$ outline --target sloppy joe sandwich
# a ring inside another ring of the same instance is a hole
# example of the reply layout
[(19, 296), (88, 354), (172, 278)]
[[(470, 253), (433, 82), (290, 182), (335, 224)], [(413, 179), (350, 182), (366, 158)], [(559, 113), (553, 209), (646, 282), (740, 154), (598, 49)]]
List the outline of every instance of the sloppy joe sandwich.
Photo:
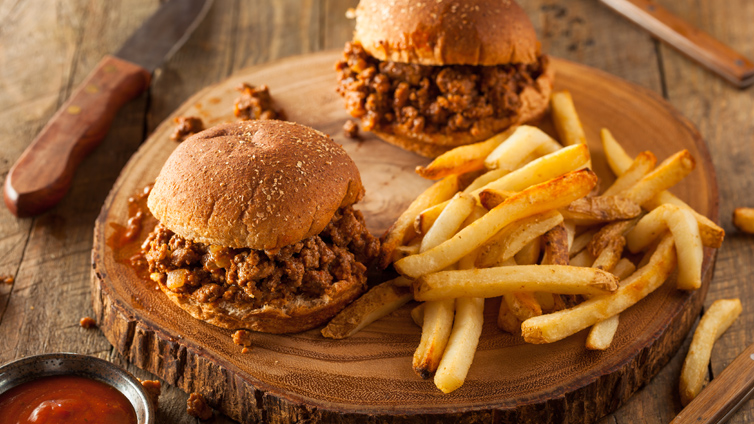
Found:
[(295, 123), (270, 120), (266, 121), (247, 121), (217, 126), (191, 136), (176, 148), (163, 167), (148, 198), (148, 208), (159, 221), (142, 246), (152, 278), (172, 301), (195, 317), (221, 327), (234, 329), (241, 328), (273, 333), (298, 332), (315, 327), (326, 321), (363, 292), (366, 286), (366, 267), (379, 251), (379, 241), (367, 231), (362, 214), (352, 207), (365, 194), (357, 167), (342, 148), (322, 133)]
[(542, 55), (533, 26), (523, 10), (513, 0), (453, 0), (416, 2), (411, 0), (361, 0), (356, 10), (356, 25), (353, 41), (346, 45), (343, 60), (336, 65), (338, 73), (338, 92), (344, 97), (346, 107), (352, 116), (360, 118), (363, 129), (370, 131), (389, 142), (427, 157), (434, 157), (454, 147), (483, 140), (513, 125), (538, 119), (546, 110), (552, 86), (553, 73), (546, 56)]

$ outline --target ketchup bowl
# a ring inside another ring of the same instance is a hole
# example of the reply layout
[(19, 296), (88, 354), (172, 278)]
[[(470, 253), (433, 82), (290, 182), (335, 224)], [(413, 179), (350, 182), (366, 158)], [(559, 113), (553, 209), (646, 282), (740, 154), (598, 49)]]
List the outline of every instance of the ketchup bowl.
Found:
[[(138, 380), (129, 373), (106, 360), (84, 355), (68, 353), (52, 353), (28, 357), (0, 366), (0, 404), (4, 410), (3, 417), (12, 409), (22, 415), (19, 422), (69, 422), (73, 414), (94, 414), (104, 422), (116, 422), (111, 417), (122, 418), (124, 423), (147, 424), (155, 424), (155, 413), (147, 392)], [(0, 417), (0, 424), (4, 423), (4, 418)]]

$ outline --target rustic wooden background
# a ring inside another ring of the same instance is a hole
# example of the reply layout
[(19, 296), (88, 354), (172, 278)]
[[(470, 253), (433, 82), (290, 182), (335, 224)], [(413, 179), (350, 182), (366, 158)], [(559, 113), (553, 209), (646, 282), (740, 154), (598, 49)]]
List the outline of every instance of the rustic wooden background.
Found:
[[(58, 351), (77, 352), (105, 358), (124, 366), (140, 378), (150, 378), (148, 374), (123, 362), (99, 331), (80, 328), (78, 319), (92, 313), (89, 286), (93, 221), (122, 166), (151, 131), (177, 106), (201, 87), (220, 81), (241, 68), (288, 56), (341, 47), (351, 36), (352, 22), (345, 18), (345, 9), (356, 6), (357, 0), (216, 0), (208, 16), (180, 51), (156, 73), (149, 91), (122, 109), (104, 143), (80, 166), (71, 191), (59, 206), (37, 218), (17, 219), (0, 206), (0, 276), (15, 276), (14, 285), (0, 285), (0, 364), (33, 354)], [(711, 149), (720, 187), (721, 224), (728, 232), (705, 304), (720, 298), (741, 297), (744, 312), (717, 344), (709, 367), (712, 378), (721, 372), (754, 338), (754, 291), (754, 238), (737, 232), (729, 219), (734, 206), (754, 206), (749, 190), (754, 189), (754, 88), (738, 90), (651, 37), (594, 0), (520, 0), (536, 27), (545, 52), (601, 69), (660, 93), (697, 126)], [(0, 0), (0, 172), (4, 176), (29, 142), (105, 53), (113, 52), (159, 5), (159, 0)], [(747, 0), (659, 0), (662, 5), (750, 58), (754, 58), (754, 2)], [(667, 423), (680, 409), (676, 383), (689, 341), (654, 380), (615, 413), (603, 419), (601, 423)], [(158, 414), (158, 423), (195, 423), (185, 412), (186, 394), (175, 388), (164, 387)], [(754, 402), (749, 401), (730, 423), (754, 422)], [(232, 422), (217, 415), (214, 423)]]

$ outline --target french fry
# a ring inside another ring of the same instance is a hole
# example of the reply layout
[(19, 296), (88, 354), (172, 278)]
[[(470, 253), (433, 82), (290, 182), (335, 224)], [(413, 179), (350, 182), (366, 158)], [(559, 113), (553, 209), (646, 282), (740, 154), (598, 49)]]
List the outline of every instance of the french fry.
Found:
[(510, 310), (506, 302), (502, 299), (500, 306), (497, 319), (497, 326), (502, 330), (511, 334), (516, 335), (520, 335), (520, 328), (521, 322)]
[(396, 283), (397, 279), (387, 281), (373, 287), (363, 295), (357, 299), (336, 315), (320, 333), (325, 337), (335, 339), (342, 339), (351, 336), (376, 320), (391, 313), (412, 299), (411, 289), (404, 284)]
[(503, 142), (498, 145), (484, 160), (484, 166), (488, 169), (505, 169), (511, 171), (516, 170), (524, 160), (541, 146), (548, 144), (557, 143), (555, 140), (538, 128), (525, 125), (519, 127)]
[(702, 239), (704, 246), (714, 248), (720, 248), (724, 239), (725, 232), (722, 228), (705, 216), (700, 214), (694, 210), (687, 204), (668, 192), (666, 191), (660, 193), (652, 199), (641, 206), (651, 211), (664, 204), (672, 204), (690, 211), (695, 217), (699, 226), (700, 235)]
[(528, 243), (520, 250), (514, 255), (514, 258), (518, 264), (523, 265), (534, 265), (538, 263), (539, 258), (541, 250), (541, 241), (539, 237), (536, 238)]
[(618, 194), (641, 205), (647, 202), (660, 193), (675, 185), (679, 182), (695, 168), (695, 160), (687, 150), (683, 150), (668, 158), (659, 165), (651, 172), (645, 176), (631, 188)]
[(609, 196), (616, 195), (621, 192), (628, 189), (634, 185), (639, 181), (655, 167), (657, 159), (656, 159), (655, 155), (648, 151), (640, 153), (633, 162), (630, 167), (626, 169), (624, 173), (617, 178), (614, 182), (603, 194), (603, 196)]
[(740, 207), (734, 210), (732, 219), (734, 224), (739, 230), (747, 233), (754, 234), (754, 208)]
[(615, 242), (616, 239), (621, 238), (631, 230), (635, 225), (637, 221), (635, 220), (626, 220), (624, 221), (617, 221), (606, 225), (599, 230), (590, 241), (587, 247), (589, 251), (595, 258), (599, 256), (603, 250)]
[(410, 244), (398, 246), (394, 249), (393, 254), (392, 262), (402, 259), (404, 257), (419, 253), (421, 239), (415, 238)]
[(455, 299), (447, 299), (443, 300), (430, 302), (425, 302), (421, 341), (414, 354), (413, 359), (413, 368), (417, 375), (424, 379), (428, 379), (432, 373), (436, 371), (448, 341), (452, 328), (454, 313)]
[(412, 319), (417, 326), (421, 327), (423, 326), (425, 307), (426, 303), (421, 303), (413, 308), (410, 313)]
[(644, 249), (649, 245), (668, 228), (676, 241), (678, 255), (679, 269), (677, 281), (679, 290), (695, 290), (701, 286), (701, 270), (703, 258), (703, 245), (699, 230), (698, 224), (694, 216), (690, 211), (671, 204), (666, 204), (657, 208), (642, 218), (627, 236), (629, 250), (635, 253)]
[(581, 123), (576, 111), (571, 94), (567, 91), (553, 92), (550, 101), (551, 106), (553, 121), (560, 140), (566, 146), (577, 144), (587, 144), (586, 137)]
[(578, 225), (592, 225), (592, 224), (632, 218), (638, 216), (641, 212), (641, 207), (637, 204), (629, 200), (616, 196), (596, 196), (592, 197), (584, 197), (573, 202), (561, 211), (564, 219), (568, 219)]
[(585, 345), (588, 350), (606, 350), (611, 344), (619, 324), (619, 315), (615, 315), (607, 319), (596, 323), (591, 329), (587, 337), (586, 343)]
[(515, 131), (516, 127), (512, 127), (504, 132), (496, 135), (482, 142), (457, 147), (437, 157), (429, 164), (425, 167), (419, 166), (416, 167), (416, 173), (425, 178), (434, 180), (442, 178), (450, 175), (466, 173), (484, 168), (484, 162), (486, 157), (492, 152)]
[(504, 169), (495, 169), (487, 172), (478, 177), (462, 191), (466, 193), (477, 193), (487, 185), (490, 183), (495, 181), (510, 173), (511, 171)]
[(451, 200), (446, 207), (440, 214), (436, 220), (423, 237), (419, 251), (423, 252), (436, 246), (453, 236), (458, 230), (465, 219), (469, 216), (476, 206), (476, 201), (473, 196), (463, 193), (457, 193)]
[(605, 247), (595, 259), (592, 265), (592, 267), (603, 270), (611, 273), (621, 258), (626, 241), (623, 236), (617, 236), (609, 245)]
[(405, 243), (414, 233), (413, 225), (416, 218), (420, 213), (429, 207), (449, 199), (458, 191), (458, 176), (450, 176), (435, 183), (416, 198), (388, 230), (382, 239), (381, 249), (377, 264), (383, 269), (388, 266), (393, 256), (393, 252), (396, 247)]
[(695, 332), (681, 371), (679, 388), (682, 405), (686, 405), (698, 395), (704, 385), (710, 358), (714, 343), (725, 332), (741, 313), (742, 307), (739, 299), (722, 299), (714, 302), (701, 318)]
[[(603, 248), (598, 256), (593, 263), (592, 267), (610, 272), (618, 278), (621, 279), (625, 278), (635, 271), (635, 266), (625, 258), (621, 259), (621, 257), (626, 241), (622, 235), (619, 235), (610, 241), (608, 245)], [(586, 345), (587, 349), (594, 350), (604, 350), (608, 348), (611, 343), (618, 326), (619, 320), (619, 315), (615, 315), (607, 319), (599, 322), (593, 325), (587, 338)], [(623, 265), (616, 273), (616, 269), (619, 263)]]
[[(679, 199), (668, 191), (662, 191), (648, 201), (641, 205), (650, 211), (664, 204), (672, 204), (692, 211), (699, 225), (701, 237), (705, 246), (715, 248), (720, 248), (725, 234), (724, 230), (708, 218), (692, 209), (689, 205)], [(623, 174), (632, 164), (632, 160), (622, 147), (612, 136), (608, 130), (603, 129), (602, 134), (603, 148), (609, 164), (614, 173), (619, 176)]]
[(574, 238), (571, 244), (569, 251), (569, 256), (572, 257), (579, 253), (587, 247), (598, 231), (597, 229), (592, 229), (580, 234)]
[[(541, 265), (569, 265), (569, 231), (568, 227), (565, 223), (561, 223), (546, 233), (541, 237), (543, 250)], [(565, 300), (561, 295), (541, 292), (535, 292), (534, 294), (543, 312), (551, 312), (565, 308)], [(572, 230), (575, 227), (570, 226)]]
[(614, 275), (598, 269), (556, 265), (517, 265), (491, 268), (445, 271), (424, 275), (415, 280), (413, 286), (415, 299), (421, 301), (436, 300), (463, 297), (495, 297), (519, 291), (541, 291), (562, 294), (602, 294), (616, 290), (618, 281)]
[(473, 192), (476, 195), (484, 189), (489, 188), (506, 191), (520, 191), (530, 187), (585, 167), (589, 161), (589, 151), (587, 146), (583, 145), (569, 146), (535, 160), (522, 167), (515, 170)]
[(512, 223), (506, 227), (480, 247), (480, 253), (477, 258), (475, 266), (482, 268), (492, 266), (499, 264), (511, 258), (528, 244), (563, 221), (562, 216), (556, 210), (551, 210), (540, 214), (531, 216)]
[(445, 393), (449, 393), (460, 387), (464, 382), (472, 363), (482, 330), (483, 320), (484, 298), (459, 298), (456, 302), (456, 314), (451, 335), (435, 375), (434, 380), (436, 387)]
[(536, 185), (514, 195), (479, 219), (459, 232), (449, 240), (423, 253), (406, 257), (395, 263), (396, 270), (403, 275), (412, 278), (440, 270), (457, 261), (481, 245), (504, 227), (514, 221), (533, 215), (562, 207), (583, 196), (597, 183), (597, 177), (591, 170), (586, 169), (572, 172), (541, 184)]
[(487, 209), (490, 210), (502, 203), (508, 198), (515, 194), (515, 192), (508, 191), (504, 191), (493, 189), (486, 189), (479, 194), (480, 204)]
[(549, 314), (531, 318), (522, 323), (522, 331), (525, 341), (538, 344), (555, 342), (620, 313), (636, 303), (658, 288), (669, 277), (676, 265), (676, 257), (675, 248), (672, 236), (664, 237), (653, 254), (648, 264), (638, 270), (628, 278), (614, 294), (595, 296), (571, 308)]
[(626, 258), (621, 258), (615, 266), (611, 272), (617, 277), (621, 280), (623, 280), (632, 274), (636, 270), (636, 266), (632, 262)]
[(571, 266), (591, 268), (593, 264), (596, 259), (596, 257), (590, 253), (588, 249), (584, 249), (574, 256), (569, 260)]
[(542, 262), (543, 265), (569, 265), (569, 257), (568, 232), (564, 223), (560, 223), (549, 230), (542, 237), (543, 250), (544, 250)]
[(600, 133), (603, 149), (609, 166), (615, 175), (619, 178), (633, 164), (634, 159), (629, 156), (607, 128), (603, 128)]
[(561, 149), (552, 153), (539, 158), (512, 172), (500, 169), (491, 171), (481, 176), (465, 189), (464, 193), (470, 193), (478, 197), (484, 189), (494, 189), (502, 192), (511, 191), (520, 191), (534, 185), (540, 184), (562, 175), (585, 167), (589, 162), (589, 150), (584, 144)]
[(503, 294), (503, 300), (507, 305), (512, 314), (521, 321), (542, 314), (542, 308), (533, 292), (522, 292), (507, 293)]

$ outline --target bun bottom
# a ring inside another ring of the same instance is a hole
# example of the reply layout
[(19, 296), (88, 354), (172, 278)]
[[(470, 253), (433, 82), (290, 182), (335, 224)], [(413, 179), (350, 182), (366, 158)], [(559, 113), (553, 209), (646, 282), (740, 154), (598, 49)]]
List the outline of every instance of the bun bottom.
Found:
[(384, 141), (425, 157), (434, 158), (456, 147), (483, 141), (505, 130), (514, 125), (526, 124), (541, 119), (548, 108), (554, 76), (554, 70), (548, 65), (544, 72), (535, 82), (534, 86), (528, 86), (520, 93), (521, 107), (513, 117), (498, 119), (488, 118), (482, 121), (479, 126), (482, 130), (474, 136), (469, 132), (460, 132), (451, 135), (441, 134), (424, 134), (414, 135), (395, 133), (395, 127), (385, 127), (370, 131)]
[(191, 295), (171, 291), (163, 284), (158, 282), (159, 287), (168, 297), (175, 304), (195, 318), (216, 326), (233, 330), (240, 329), (246, 329), (260, 332), (277, 334), (302, 332), (322, 325), (359, 296), (364, 290), (363, 285), (357, 282), (339, 281), (330, 287), (330, 292), (317, 299), (307, 301), (300, 299), (280, 307), (268, 305), (258, 308), (221, 299), (213, 302), (197, 302)]

